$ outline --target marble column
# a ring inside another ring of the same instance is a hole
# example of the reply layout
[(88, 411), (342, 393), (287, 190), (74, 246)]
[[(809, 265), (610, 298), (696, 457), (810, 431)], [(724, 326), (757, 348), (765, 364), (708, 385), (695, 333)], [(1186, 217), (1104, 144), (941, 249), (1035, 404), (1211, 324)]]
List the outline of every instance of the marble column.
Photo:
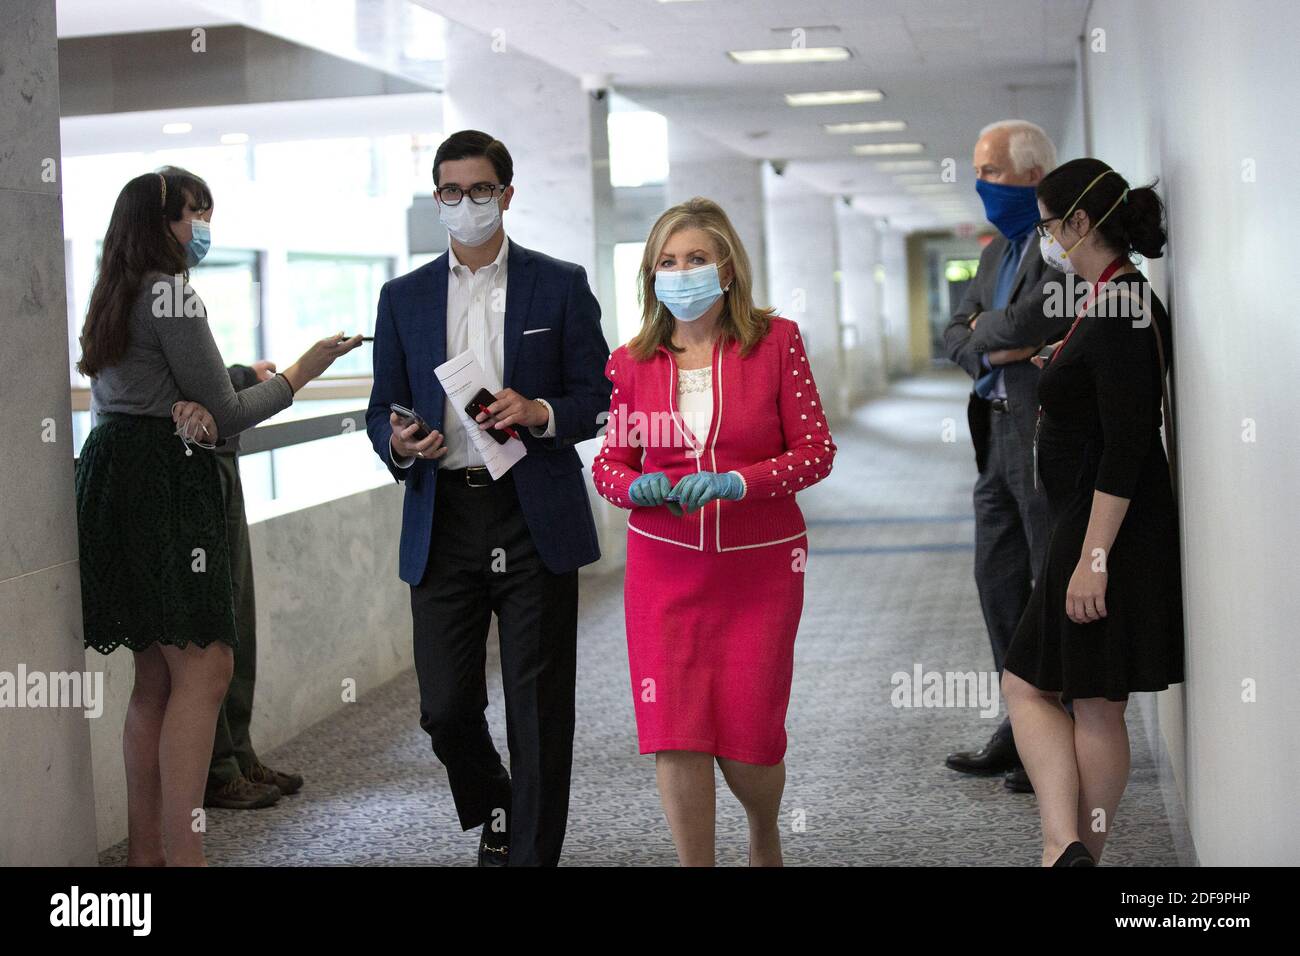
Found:
[(0, 8), (0, 260), (5, 263), (0, 275), (0, 379), (5, 385), (0, 408), (0, 656), (0, 865), (91, 865), (97, 858), (89, 722), (81, 706), (50, 706), (57, 701), (47, 694), (43, 706), (31, 706), (42, 680), (82, 672), (97, 663), (83, 651), (77, 536), (73, 492), (73, 463), (60, 168), (59, 99), (55, 0), (6, 0)]
[(768, 293), (764, 195), (761, 162), (730, 152), (677, 124), (671, 124), (669, 131), (670, 168), (665, 200), (669, 206), (700, 196), (714, 200), (724, 209), (741, 239), (750, 260), (755, 301), (760, 305), (772, 304)]
[(880, 305), (881, 296), (877, 279), (880, 251), (878, 220), (841, 202), (835, 205), (837, 237), (839, 281), (845, 360), (845, 389), (848, 401), (854, 404), (881, 392), (886, 384), (886, 337)]
[(613, 205), (608, 166), (607, 99), (583, 88), (579, 80), (515, 49), (508, 35), (493, 37), (452, 22), (447, 27), (444, 73), (444, 129), (447, 134), (466, 128), (483, 130), (504, 142), (513, 157), (515, 195), (504, 222), (511, 240), (551, 256), (583, 265), (601, 306), (606, 338), (617, 342), (613, 270)]
[(832, 422), (848, 413), (849, 401), (843, 366), (836, 273), (838, 260), (835, 197), (818, 192), (805, 182), (792, 177), (788, 168), (784, 176), (777, 174), (765, 164), (763, 172), (769, 301), (782, 315), (800, 323), (821, 396)]

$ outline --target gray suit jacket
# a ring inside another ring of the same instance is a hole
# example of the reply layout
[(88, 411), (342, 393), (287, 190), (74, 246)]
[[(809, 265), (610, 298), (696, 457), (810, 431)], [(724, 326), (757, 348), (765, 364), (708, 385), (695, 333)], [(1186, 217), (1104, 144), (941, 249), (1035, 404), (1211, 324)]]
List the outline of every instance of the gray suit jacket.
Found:
[[(1063, 337), (1074, 317), (1070, 315), (1051, 316), (1045, 308), (1051, 282), (1060, 290), (1065, 282), (1064, 274), (1046, 264), (1036, 248), (1029, 248), (1023, 255), (1007, 307), (998, 310), (991, 307), (999, 264), (1009, 241), (999, 234), (983, 249), (977, 271), (943, 336), (949, 358), (963, 368), (974, 380), (986, 373), (980, 360), (984, 352), (1052, 343)], [(1038, 403), (1037, 388), (1040, 371), (1029, 359), (1001, 366), (1009, 411), (1026, 445), (1032, 441)], [(987, 460), (989, 403), (977, 397), (972, 389), (968, 406), (968, 417), (979, 470), (983, 471)], [(977, 312), (979, 317), (973, 332), (967, 323)], [(1064, 300), (1059, 290), (1053, 303)]]

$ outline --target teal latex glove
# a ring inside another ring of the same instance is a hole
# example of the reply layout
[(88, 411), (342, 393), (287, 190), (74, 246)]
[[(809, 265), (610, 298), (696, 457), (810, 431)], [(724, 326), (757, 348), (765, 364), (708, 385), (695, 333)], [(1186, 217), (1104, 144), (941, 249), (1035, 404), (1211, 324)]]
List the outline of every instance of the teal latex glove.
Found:
[(703, 508), (709, 502), (717, 499), (738, 500), (743, 496), (744, 486), (739, 476), (731, 473), (702, 472), (688, 474), (679, 480), (667, 497), (668, 501), (677, 501), (687, 514)]
[(671, 489), (671, 485), (666, 474), (662, 472), (654, 472), (641, 475), (633, 481), (629, 487), (629, 496), (634, 504), (646, 507), (652, 507), (664, 504), (666, 497)]

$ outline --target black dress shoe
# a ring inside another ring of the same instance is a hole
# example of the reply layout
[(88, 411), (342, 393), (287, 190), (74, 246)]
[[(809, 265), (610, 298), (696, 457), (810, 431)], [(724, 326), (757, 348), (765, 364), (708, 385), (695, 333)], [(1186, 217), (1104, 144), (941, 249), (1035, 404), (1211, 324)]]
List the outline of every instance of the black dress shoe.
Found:
[(948, 768), (961, 772), (978, 775), (990, 775), (1003, 774), (1022, 766), (1012, 736), (1000, 736), (995, 734), (983, 748), (974, 752), (957, 752), (949, 755), (945, 761)]
[(1023, 767), (1018, 767), (1008, 772), (1004, 779), (1004, 787), (1010, 791), (1017, 793), (1034, 793), (1034, 788), (1027, 773)]
[(1053, 867), (1095, 867), (1096, 863), (1083, 842), (1076, 841), (1067, 846), (1059, 858), (1053, 863)]
[(483, 825), (478, 854), (478, 867), (507, 867), (509, 854), (509, 832), (497, 832), (492, 829), (492, 820)]

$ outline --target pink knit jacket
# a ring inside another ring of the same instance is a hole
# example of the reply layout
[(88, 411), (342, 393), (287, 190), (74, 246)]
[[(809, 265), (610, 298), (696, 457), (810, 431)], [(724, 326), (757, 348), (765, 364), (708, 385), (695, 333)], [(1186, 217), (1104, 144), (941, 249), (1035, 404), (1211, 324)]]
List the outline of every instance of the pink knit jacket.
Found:
[[(614, 505), (630, 509), (629, 531), (698, 551), (719, 552), (766, 546), (794, 540), (807, 530), (794, 496), (828, 475), (836, 451), (796, 322), (773, 316), (768, 334), (743, 358), (737, 342), (715, 345), (712, 369), (713, 421), (707, 438), (692, 437), (677, 409), (677, 366), (672, 354), (662, 346), (646, 361), (635, 361), (623, 345), (610, 356), (605, 375), (614, 384), (602, 450), (591, 466), (597, 491)], [(640, 507), (629, 498), (629, 486), (639, 475), (664, 471), (672, 484), (692, 471), (739, 472), (745, 488), (742, 499), (713, 501), (694, 513), (677, 517), (666, 506)]]

